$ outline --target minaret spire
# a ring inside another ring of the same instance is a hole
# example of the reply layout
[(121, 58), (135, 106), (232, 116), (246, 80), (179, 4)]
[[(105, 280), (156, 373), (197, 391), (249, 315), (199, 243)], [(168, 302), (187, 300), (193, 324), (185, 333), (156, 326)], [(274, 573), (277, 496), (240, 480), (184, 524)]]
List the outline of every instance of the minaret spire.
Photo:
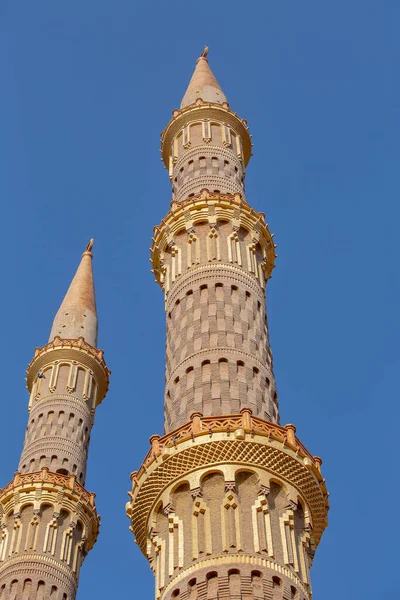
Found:
[(96, 409), (107, 393), (110, 372), (105, 363), (102, 350), (96, 348), (97, 320), (92, 268), (92, 239), (84, 252), (79, 266), (54, 321), (49, 343), (37, 349), (28, 367), (26, 381), (30, 396), (28, 407), (29, 416), (23, 448), (18, 468), (12, 481), (0, 490), (0, 599), (15, 600), (75, 600), (82, 562), (96, 541), (99, 529), (99, 519), (94, 500), (95, 495), (84, 488), (91, 430), (93, 426)]
[(227, 102), (227, 98), (222, 90), (209, 66), (207, 56), (210, 49), (206, 46), (197, 61), (195, 69), (184, 96), (181, 103), (181, 109), (195, 103), (197, 99), (201, 98), (205, 102), (219, 103), (221, 104)]
[(92, 267), (92, 251), (94, 240), (91, 239), (82, 255), (82, 259), (54, 320), (49, 340), (50, 341), (57, 336), (66, 339), (76, 339), (82, 336), (87, 343), (95, 347), (97, 344), (97, 333), (98, 329), (94, 283)]

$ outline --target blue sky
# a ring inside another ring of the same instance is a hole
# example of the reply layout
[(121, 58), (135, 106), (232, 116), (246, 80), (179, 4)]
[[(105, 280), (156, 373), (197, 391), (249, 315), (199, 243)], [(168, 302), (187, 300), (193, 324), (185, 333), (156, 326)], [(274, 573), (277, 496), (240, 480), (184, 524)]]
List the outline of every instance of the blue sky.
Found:
[(398, 560), (398, 460), (399, 288), (398, 245), (400, 129), (399, 42), (400, 3), (396, 0), (279, 1), (139, 3), (127, 0), (3, 1), (0, 5), (0, 68), (1, 78), (0, 193), (2, 212), (1, 256), (3, 289), (0, 299), (2, 388), (1, 392), (0, 486), (9, 482), (18, 463), (27, 419), (27, 394), (23, 377), (35, 347), (45, 345), (54, 316), (89, 238), (95, 237), (95, 274), (100, 326), (99, 344), (112, 371), (111, 389), (97, 413), (91, 444), (87, 488), (96, 492), (102, 526), (99, 540), (83, 565), (78, 598), (153, 597), (153, 576), (131, 537), (125, 512), (130, 472), (138, 467), (148, 448), (149, 435), (162, 431), (165, 333), (162, 294), (153, 280), (148, 259), (153, 228), (169, 210), (171, 188), (159, 154), (159, 134), (180, 102), (200, 51), (208, 43), (210, 63), (233, 109), (249, 122), (255, 147), (247, 175), (247, 198), (254, 208), (265, 212), (278, 246), (278, 262), (266, 294), (282, 422), (295, 422), (300, 440), (324, 460), (323, 469), (331, 495), (330, 524), (317, 551), (312, 576), (315, 599), (395, 598), (398, 585), (394, 577)]

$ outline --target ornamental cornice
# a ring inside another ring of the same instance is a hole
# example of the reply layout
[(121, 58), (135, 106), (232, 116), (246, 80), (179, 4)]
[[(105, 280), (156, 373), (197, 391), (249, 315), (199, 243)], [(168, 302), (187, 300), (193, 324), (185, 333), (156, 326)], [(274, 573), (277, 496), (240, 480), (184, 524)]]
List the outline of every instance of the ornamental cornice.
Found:
[(244, 161), (247, 166), (252, 153), (252, 147), (251, 136), (248, 129), (247, 122), (230, 109), (228, 105), (224, 106), (216, 103), (206, 103), (199, 101), (180, 110), (173, 111), (173, 117), (165, 129), (161, 134), (161, 150), (164, 163), (168, 169), (171, 142), (181, 129), (191, 122), (198, 120), (213, 120), (232, 127), (242, 140)]
[(43, 402), (52, 402), (55, 406), (60, 405), (65, 405), (65, 401), (75, 405), (77, 409), (83, 411), (83, 412), (90, 411), (88, 408), (87, 403), (78, 397), (72, 394), (61, 394), (57, 393), (51, 395), (41, 396), (35, 400), (35, 403), (32, 408), (31, 415)]
[(19, 573), (23, 576), (30, 574), (43, 577), (43, 572), (46, 568), (50, 573), (54, 580), (59, 582), (59, 585), (64, 585), (75, 595), (77, 587), (77, 579), (75, 574), (66, 566), (52, 557), (42, 554), (25, 554), (8, 557), (0, 567), (0, 574), (2, 578), (14, 575), (18, 578)]
[(265, 302), (265, 290), (260, 286), (257, 278), (251, 273), (245, 271), (244, 269), (233, 264), (223, 263), (215, 263), (213, 264), (204, 264), (191, 267), (189, 271), (178, 278), (180, 279), (175, 280), (173, 289), (169, 291), (166, 303), (166, 310), (169, 311), (176, 301), (177, 297), (181, 298), (186, 293), (186, 289), (191, 287), (196, 283), (201, 284), (202, 281), (212, 281), (212, 276), (222, 280), (226, 278), (230, 283), (237, 282), (243, 284), (255, 293), (261, 302)]
[(150, 250), (154, 273), (157, 281), (161, 286), (161, 254), (167, 250), (176, 234), (182, 231), (190, 232), (195, 229), (196, 223), (207, 222), (214, 225), (219, 220), (231, 222), (233, 228), (242, 227), (251, 233), (253, 241), (258, 242), (266, 254), (266, 260), (268, 265), (267, 272), (269, 276), (274, 266), (276, 245), (265, 221), (265, 215), (256, 211), (242, 199), (239, 193), (234, 195), (226, 194), (212, 194), (207, 190), (203, 190), (200, 194), (182, 202), (172, 202), (170, 211), (159, 225), (155, 227)]
[(50, 503), (57, 507), (61, 507), (77, 515), (86, 526), (88, 533), (88, 549), (90, 550), (96, 541), (99, 529), (100, 519), (97, 513), (95, 503), (95, 494), (87, 491), (76, 479), (74, 475), (69, 476), (51, 472), (45, 466), (41, 471), (23, 474), (17, 472), (12, 481), (0, 490), (0, 505), (3, 509), (3, 514), (13, 513), (18, 514), (21, 508), (27, 504), (33, 504), (36, 508), (39, 504)]
[(259, 567), (269, 569), (283, 575), (295, 584), (303, 593), (306, 598), (310, 598), (309, 590), (307, 590), (300, 578), (291, 570), (286, 566), (274, 561), (274, 560), (248, 554), (237, 554), (231, 554), (212, 557), (203, 560), (197, 561), (189, 567), (180, 571), (176, 576), (172, 578), (163, 590), (160, 600), (167, 597), (170, 591), (177, 586), (185, 579), (191, 575), (196, 573), (205, 568), (210, 569), (214, 567), (218, 569), (225, 565), (230, 567), (235, 564), (251, 565), (255, 567)]
[(82, 448), (81, 444), (60, 436), (55, 436), (53, 435), (28, 442), (25, 446), (22, 454), (21, 455), (20, 463), (28, 464), (32, 458), (37, 458), (38, 453), (46, 450), (50, 452), (50, 450), (64, 452), (66, 457), (70, 458), (82, 465), (82, 469), (84, 468), (84, 464), (87, 457), (87, 447)]
[(27, 554), (23, 553), (25, 554), (8, 558), (6, 563), (2, 564), (0, 569), (2, 572), (7, 569), (14, 565), (18, 565), (18, 563), (24, 563), (23, 572), (25, 572), (26, 562), (37, 563), (39, 572), (40, 572), (40, 567), (42, 563), (60, 571), (64, 575), (70, 579), (72, 574), (71, 570), (66, 566), (52, 557), (42, 554)]
[(295, 429), (293, 425), (283, 427), (252, 416), (251, 409), (243, 409), (240, 415), (232, 415), (217, 417), (203, 417), (198, 413), (193, 414), (191, 422), (162, 437), (152, 436), (152, 447), (139, 470), (132, 474), (132, 487), (131, 500), (127, 505), (127, 513), (131, 521), (134, 533), (141, 549), (145, 554), (146, 542), (146, 525), (150, 512), (165, 488), (172, 483), (178, 481), (197, 469), (207, 467), (213, 468), (218, 465), (236, 464), (265, 470), (290, 484), (297, 489), (310, 508), (314, 528), (315, 540), (317, 546), (327, 523), (327, 513), (329, 509), (327, 488), (320, 471), (321, 460), (311, 455), (294, 434)]
[(75, 361), (92, 370), (96, 378), (99, 390), (97, 400), (98, 406), (104, 398), (108, 390), (109, 384), (109, 376), (111, 372), (107, 367), (103, 357), (103, 350), (99, 350), (85, 342), (84, 338), (72, 339), (63, 339), (56, 336), (52, 341), (40, 348), (36, 347), (34, 357), (27, 369), (27, 389), (31, 392), (33, 384), (38, 374), (44, 367), (50, 363), (61, 360)]

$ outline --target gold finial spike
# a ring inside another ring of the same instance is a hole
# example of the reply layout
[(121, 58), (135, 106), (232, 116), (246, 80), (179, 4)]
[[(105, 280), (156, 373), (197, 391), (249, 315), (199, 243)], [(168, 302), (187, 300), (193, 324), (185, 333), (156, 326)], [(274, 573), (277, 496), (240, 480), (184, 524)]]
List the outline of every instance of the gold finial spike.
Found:
[(95, 239), (91, 238), (86, 247), (86, 248), (85, 252), (92, 253), (92, 249), (94, 244), (94, 240)]
[(205, 46), (202, 53), (201, 52), (200, 58), (204, 58), (207, 59), (207, 56), (209, 51), (209, 47), (207, 46)]

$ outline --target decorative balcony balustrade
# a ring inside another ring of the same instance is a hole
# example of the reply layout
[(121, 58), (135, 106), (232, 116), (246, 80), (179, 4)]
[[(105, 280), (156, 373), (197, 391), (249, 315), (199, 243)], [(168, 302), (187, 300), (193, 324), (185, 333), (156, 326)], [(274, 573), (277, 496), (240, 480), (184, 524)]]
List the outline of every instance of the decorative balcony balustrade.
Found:
[(58, 486), (71, 491), (77, 493), (82, 501), (86, 503), (95, 509), (95, 493), (87, 491), (76, 479), (76, 475), (66, 475), (51, 472), (47, 467), (43, 467), (40, 471), (22, 474), (17, 471), (12, 481), (7, 484), (4, 488), (0, 488), (0, 503), (13, 489), (21, 487), (28, 488), (34, 484), (41, 483), (45, 485)]
[(190, 422), (164, 436), (154, 435), (150, 438), (151, 447), (135, 477), (139, 477), (149, 465), (167, 450), (176, 447), (178, 443), (191, 439), (194, 441), (196, 437), (207, 435), (211, 437), (216, 433), (224, 432), (238, 436), (249, 434), (250, 436), (263, 435), (295, 450), (297, 455), (303, 458), (307, 457), (320, 474), (322, 462), (320, 458), (311, 454), (295, 435), (296, 427), (291, 424), (281, 426), (253, 416), (251, 409), (244, 408), (238, 415), (216, 416), (205, 417), (200, 413), (194, 413)]

